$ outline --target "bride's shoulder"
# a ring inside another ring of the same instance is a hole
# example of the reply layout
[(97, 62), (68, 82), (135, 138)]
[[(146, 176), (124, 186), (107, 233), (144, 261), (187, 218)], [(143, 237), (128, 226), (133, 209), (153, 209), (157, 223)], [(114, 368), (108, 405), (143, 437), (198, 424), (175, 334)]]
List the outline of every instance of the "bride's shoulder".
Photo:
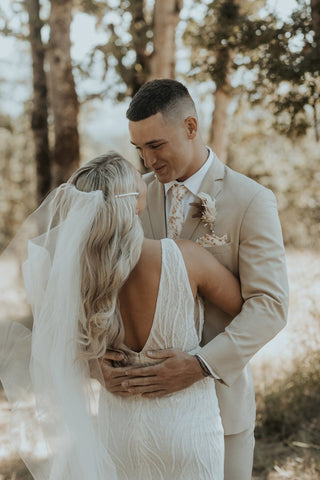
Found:
[(207, 255), (211, 256), (203, 247), (196, 243), (190, 240), (186, 239), (176, 239), (176, 243), (180, 250), (183, 256), (186, 265), (194, 264), (196, 265), (202, 262), (207, 260)]
[(150, 239), (145, 238), (143, 242), (142, 247), (139, 263), (150, 262), (159, 262), (160, 259), (161, 261), (161, 242), (160, 240), (156, 240)]
[(193, 241), (186, 239), (177, 239), (175, 241), (182, 253), (191, 254), (189, 255), (196, 256), (202, 255), (205, 251), (205, 249), (198, 244)]
[(196, 272), (200, 271), (201, 272), (205, 269), (212, 268), (212, 264), (217, 262), (216, 261), (215, 257), (211, 254), (202, 246), (190, 240), (184, 239), (177, 239), (176, 242), (183, 256), (186, 267), (192, 271)]

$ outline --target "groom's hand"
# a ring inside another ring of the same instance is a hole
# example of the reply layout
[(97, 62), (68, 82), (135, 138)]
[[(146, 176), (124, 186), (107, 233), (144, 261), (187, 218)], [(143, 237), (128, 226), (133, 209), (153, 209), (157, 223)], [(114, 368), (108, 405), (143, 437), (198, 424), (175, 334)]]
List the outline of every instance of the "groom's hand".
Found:
[(142, 396), (150, 398), (159, 397), (185, 389), (197, 381), (204, 378), (198, 362), (194, 356), (176, 349), (167, 349), (147, 352), (148, 356), (153, 359), (162, 360), (161, 363), (150, 366), (124, 369), (127, 379), (122, 381), (122, 385), (130, 395), (142, 394)]

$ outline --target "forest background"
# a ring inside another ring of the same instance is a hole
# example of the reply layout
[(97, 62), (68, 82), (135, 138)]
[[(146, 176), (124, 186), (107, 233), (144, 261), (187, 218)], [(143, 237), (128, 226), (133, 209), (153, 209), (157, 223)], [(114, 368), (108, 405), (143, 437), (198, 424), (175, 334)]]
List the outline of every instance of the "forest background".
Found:
[[(5, 0), (0, 6), (0, 225), (0, 247), (4, 248), (23, 220), (37, 205), (49, 190), (67, 179), (77, 165), (113, 148), (143, 169), (129, 141), (125, 112), (132, 96), (144, 82), (153, 78), (176, 78), (187, 85), (196, 102), (203, 137), (224, 163), (273, 190), (276, 195), (287, 253), (291, 298), (288, 328), (253, 360), (257, 389), (257, 436), (254, 478), (270, 480), (279, 478), (320, 479), (320, 422), (318, 412), (319, 401), (320, 339), (319, 315), (320, 309), (320, 199), (319, 186), (320, 105), (320, 0), (277, 1), (257, 0)], [(13, 454), (0, 448), (0, 479), (28, 478)], [(3, 398), (3, 423), (7, 424), (7, 407)]]

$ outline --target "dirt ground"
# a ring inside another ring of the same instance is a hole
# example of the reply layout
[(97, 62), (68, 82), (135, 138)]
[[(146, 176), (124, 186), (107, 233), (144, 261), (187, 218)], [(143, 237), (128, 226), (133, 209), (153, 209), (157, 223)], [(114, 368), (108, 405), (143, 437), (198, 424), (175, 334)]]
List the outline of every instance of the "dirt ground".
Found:
[[(257, 417), (256, 440), (253, 480), (320, 480), (320, 425), (318, 412), (320, 393), (318, 364), (320, 347), (320, 253), (308, 251), (287, 250), (287, 259), (290, 290), (290, 305), (288, 326), (256, 355), (251, 362), (255, 379), (257, 402)], [(28, 480), (32, 478), (15, 452), (10, 440), (9, 431), (9, 407), (2, 391), (0, 391), (0, 480)], [(315, 362), (309, 367), (306, 361), (316, 357)], [(304, 377), (305, 368), (308, 369), (308, 377)], [(312, 409), (315, 403), (315, 414)]]

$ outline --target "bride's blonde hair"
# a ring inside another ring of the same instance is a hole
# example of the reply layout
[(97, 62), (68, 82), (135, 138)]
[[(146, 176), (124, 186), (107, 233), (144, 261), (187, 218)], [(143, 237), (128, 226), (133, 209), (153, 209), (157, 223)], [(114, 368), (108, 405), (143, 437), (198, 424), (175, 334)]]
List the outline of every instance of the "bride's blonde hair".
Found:
[(114, 152), (109, 152), (90, 161), (78, 169), (69, 180), (77, 189), (86, 192), (99, 190), (103, 192), (105, 201), (102, 209), (95, 218), (82, 258), (81, 273), (82, 271), (81, 287), (84, 315), (80, 315), (80, 329), (81, 333), (80, 342), (84, 345), (85, 356), (90, 359), (95, 359), (104, 354), (107, 348), (125, 349), (123, 344), (124, 336), (124, 330), (118, 307), (118, 293), (140, 258), (143, 239), (143, 232), (139, 217), (136, 212), (137, 195), (117, 196), (125, 193), (139, 192), (139, 181), (137, 173), (131, 164), (118, 154)]

